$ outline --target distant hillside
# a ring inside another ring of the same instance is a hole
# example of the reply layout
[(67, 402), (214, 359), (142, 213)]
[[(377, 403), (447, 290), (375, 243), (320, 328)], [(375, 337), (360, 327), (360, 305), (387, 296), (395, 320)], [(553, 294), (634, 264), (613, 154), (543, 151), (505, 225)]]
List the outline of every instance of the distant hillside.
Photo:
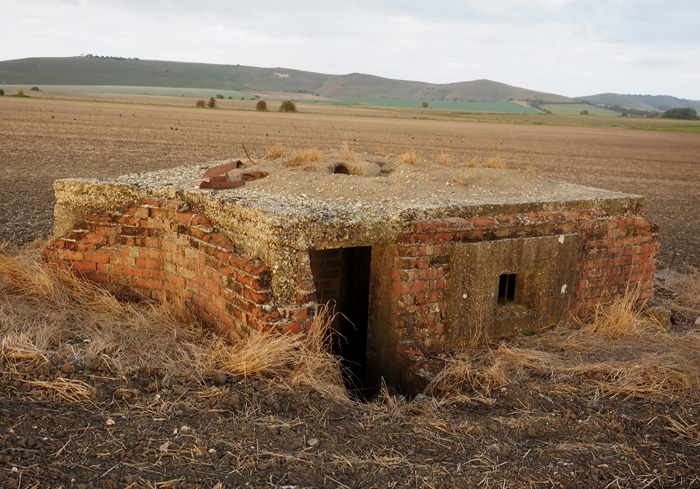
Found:
[(198, 88), (263, 92), (308, 93), (330, 98), (375, 98), (434, 101), (492, 102), (514, 100), (536, 100), (542, 102), (573, 102), (571, 98), (511, 86), (487, 80), (482, 80), (445, 84), (432, 84), (424, 82), (397, 80), (356, 73), (345, 75), (329, 75), (283, 68), (263, 68), (235, 65), (223, 65), (114, 58), (87, 57), (71, 57), (67, 58), (30, 58), (0, 62), (0, 85), (111, 85), (153, 87)]
[(651, 110), (666, 111), (673, 108), (691, 107), (700, 112), (700, 101), (682, 99), (665, 95), (626, 95), (607, 93), (596, 95), (577, 97), (577, 100), (581, 100), (591, 104), (613, 106), (618, 105), (624, 108), (628, 108), (644, 110)]

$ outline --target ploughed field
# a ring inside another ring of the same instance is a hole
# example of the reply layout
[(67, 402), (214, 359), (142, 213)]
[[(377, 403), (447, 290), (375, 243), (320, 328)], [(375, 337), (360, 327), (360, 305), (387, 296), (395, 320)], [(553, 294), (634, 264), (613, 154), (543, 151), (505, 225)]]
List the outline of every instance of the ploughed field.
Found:
[[(0, 487), (84, 488), (383, 487), (696, 487), (700, 482), (700, 333), (690, 325), (700, 313), (700, 272), (663, 271), (663, 291), (655, 301), (673, 309), (670, 332), (622, 304), (602, 311), (590, 322), (571, 321), (539, 333), (467, 349), (468, 358), (447, 365), (446, 374), (427, 394), (409, 400), (384, 390), (374, 402), (359, 402), (348, 397), (320, 335), (269, 343), (251, 341), (230, 345), (216, 340), (177, 304), (124, 303), (41, 262), (37, 247), (9, 253), (0, 246)], [(431, 119), (409, 119), (406, 112), (297, 104), (301, 114), (258, 113), (251, 101), (221, 101), (222, 110), (196, 109), (184, 98), (180, 107), (133, 104), (134, 100), (164, 103), (160, 97), (125, 99), (115, 103), (0, 97), (0, 239), (19, 244), (51, 234), (54, 178), (102, 177), (243, 156), (242, 143), (255, 160), (278, 140), (289, 148), (340, 149), (345, 143), (356, 152), (400, 154), (414, 148), (420, 157), (435, 158), (446, 152), (459, 161), (502, 159), (506, 166), (557, 179), (647, 196), (647, 215), (660, 226), (663, 263), (699, 265), (700, 134), (603, 128), (467, 122), (440, 114)]]
[[(338, 149), (345, 141), (354, 152), (391, 152), (400, 154), (414, 148), (420, 157), (437, 158), (442, 151), (464, 161), (500, 156), (508, 168), (534, 171), (545, 177), (646, 196), (647, 216), (660, 226), (661, 262), (700, 266), (700, 221), (696, 214), (700, 204), (700, 134), (598, 127), (573, 127), (523, 124), (477, 123), (460, 120), (406, 118), (406, 113), (333, 106), (329, 109), (298, 103), (299, 114), (274, 112), (277, 102), (269, 102), (270, 112), (255, 112), (253, 101), (218, 101), (224, 109), (200, 109), (189, 107), (5, 97), (0, 98), (0, 239), (22, 242), (50, 234), (53, 200), (52, 181), (59, 178), (74, 177), (97, 178), (243, 156), (242, 143), (254, 159), (262, 156), (267, 148), (279, 141), (289, 148), (317, 147), (321, 149)], [(162, 103), (171, 98), (143, 97), (134, 100)]]

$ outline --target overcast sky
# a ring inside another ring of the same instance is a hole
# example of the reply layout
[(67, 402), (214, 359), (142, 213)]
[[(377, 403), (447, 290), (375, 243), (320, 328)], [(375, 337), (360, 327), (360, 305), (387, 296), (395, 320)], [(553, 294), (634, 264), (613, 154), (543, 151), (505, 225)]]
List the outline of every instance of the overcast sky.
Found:
[(487, 79), (521, 87), (569, 96), (591, 95), (604, 92), (671, 95), (700, 101), (700, 0), (356, 0), (264, 0), (195, 2), (191, 0), (7, 0), (0, 9), (0, 60), (47, 56), (106, 55), (150, 59), (291, 68), (331, 74), (358, 72), (393, 78), (440, 83)]

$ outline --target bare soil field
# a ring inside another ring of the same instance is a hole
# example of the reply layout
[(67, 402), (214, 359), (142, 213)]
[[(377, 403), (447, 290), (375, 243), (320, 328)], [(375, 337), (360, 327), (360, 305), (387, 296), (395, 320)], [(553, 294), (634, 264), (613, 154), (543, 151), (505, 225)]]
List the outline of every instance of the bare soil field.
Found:
[[(220, 488), (249, 487), (298, 488), (380, 488), (544, 487), (587, 488), (700, 487), (700, 333), (690, 325), (700, 313), (699, 276), (665, 271), (657, 302), (673, 309), (670, 332), (623, 306), (603, 311), (590, 323), (569, 322), (542, 333), (471, 348), (466, 359), (449, 365), (442, 380), (423, 396), (409, 400), (386, 389), (372, 403), (353, 400), (338, 383), (329, 385), (324, 372), (308, 364), (308, 348), (297, 345), (281, 368), (273, 372), (242, 371), (220, 360), (229, 348), (218, 344), (185, 312), (170, 305), (125, 304), (41, 264), (36, 248), (0, 253), (0, 488)], [(700, 134), (583, 127), (564, 127), (398, 118), (396, 112), (334, 107), (325, 114), (303, 113), (316, 107), (298, 104), (301, 114), (261, 113), (239, 105), (217, 110), (115, 103), (0, 97), (0, 239), (21, 245), (51, 233), (54, 178), (103, 177), (242, 156), (242, 143), (254, 159), (279, 140), (291, 148), (337, 149), (346, 142), (352, 150), (401, 154), (411, 149), (427, 159), (449, 152), (457, 161), (501, 157), (508, 167), (557, 179), (647, 196), (647, 216), (660, 225), (663, 264), (700, 265), (700, 221), (697, 217), (700, 184)], [(264, 358), (258, 350), (245, 350), (250, 359)], [(325, 357), (316, 345), (314, 363)]]
[[(464, 160), (501, 156), (508, 168), (536, 171), (544, 177), (643, 195), (647, 200), (647, 216), (661, 227), (661, 262), (700, 266), (700, 221), (697, 216), (700, 181), (700, 134), (603, 128), (465, 122), (456, 120), (400, 119), (395, 112), (331, 106), (333, 114), (303, 113), (319, 107), (299, 105), (301, 113), (252, 112), (254, 101), (219, 101), (232, 106), (230, 110), (4, 97), (0, 99), (0, 238), (21, 242), (50, 234), (53, 199), (51, 184), (56, 178), (77, 177), (97, 178), (241, 156), (243, 143), (254, 158), (262, 156), (266, 148), (279, 141), (292, 148), (312, 146), (321, 149), (336, 149), (346, 141), (353, 151), (402, 153), (414, 148), (421, 157), (436, 158), (442, 151)], [(149, 100), (162, 104), (163, 97), (126, 96)]]

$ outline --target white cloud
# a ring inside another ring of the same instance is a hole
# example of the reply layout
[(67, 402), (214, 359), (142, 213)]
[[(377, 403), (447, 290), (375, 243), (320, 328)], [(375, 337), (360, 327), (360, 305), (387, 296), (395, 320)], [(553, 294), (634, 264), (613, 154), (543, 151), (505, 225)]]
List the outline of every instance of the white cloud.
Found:
[(4, 5), (0, 25), (0, 60), (36, 56), (68, 56), (88, 53), (171, 60), (286, 67), (328, 73), (364, 72), (389, 77), (443, 83), (485, 78), (533, 89), (573, 96), (610, 91), (629, 93), (667, 93), (682, 97), (700, 99), (700, 87), (697, 82), (700, 59), (700, 34), (695, 24), (700, 15), (700, 5), (694, 0), (558, 0), (444, 1), (302, 0), (291, 3), (277, 0), (241, 1), (212, 0), (204, 4), (183, 0), (62, 0), (35, 0)]

